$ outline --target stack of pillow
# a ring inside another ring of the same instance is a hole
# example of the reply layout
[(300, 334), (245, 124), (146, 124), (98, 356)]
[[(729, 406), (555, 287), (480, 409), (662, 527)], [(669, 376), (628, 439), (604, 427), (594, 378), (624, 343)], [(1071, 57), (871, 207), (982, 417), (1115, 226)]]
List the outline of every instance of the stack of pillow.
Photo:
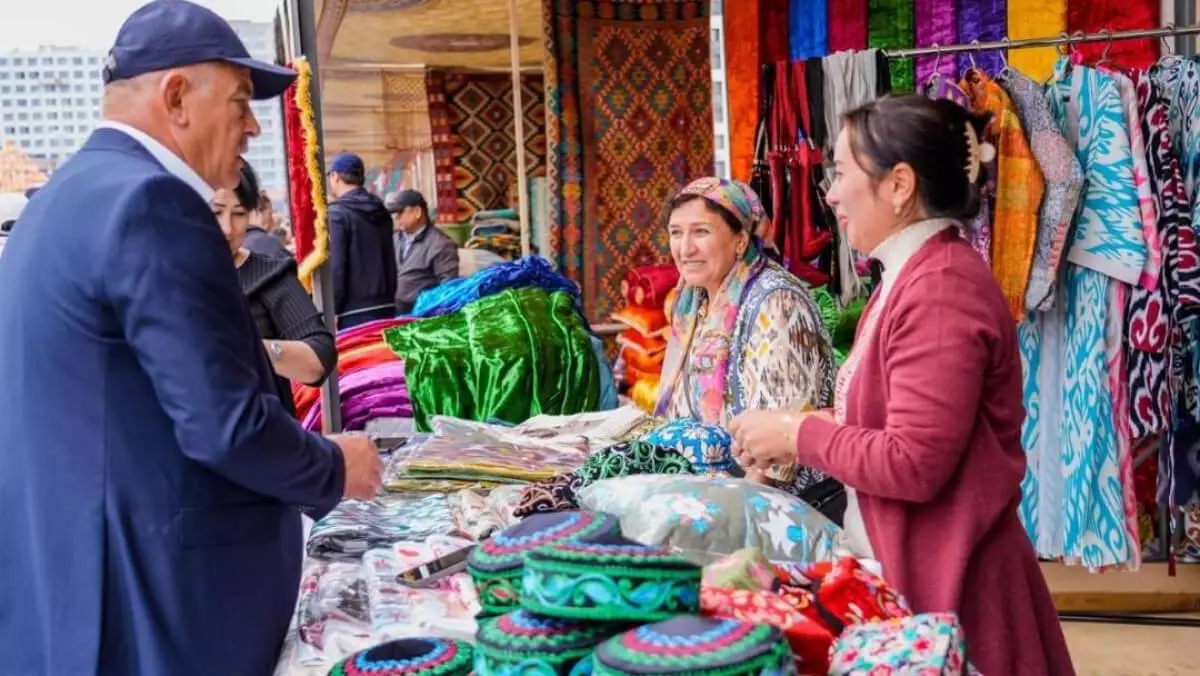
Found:
[(626, 305), (611, 318), (629, 327), (616, 338), (620, 349), (620, 363), (625, 366), (619, 375), (628, 387), (631, 398), (644, 409), (651, 410), (656, 399), (669, 333), (667, 313), (668, 301), (679, 279), (678, 269), (673, 265), (639, 266), (630, 271), (622, 283), (622, 294)]

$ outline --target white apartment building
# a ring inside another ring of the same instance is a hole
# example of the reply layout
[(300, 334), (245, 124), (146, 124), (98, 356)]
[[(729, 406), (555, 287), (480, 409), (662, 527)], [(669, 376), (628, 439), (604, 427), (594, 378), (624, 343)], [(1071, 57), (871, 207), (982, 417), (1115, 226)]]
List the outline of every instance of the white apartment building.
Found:
[[(105, 53), (71, 48), (45, 47), (32, 51), (0, 52), (0, 146), (7, 139), (13, 140), (48, 171), (52, 171), (78, 150), (100, 119), (102, 96), (101, 72), (105, 58)], [(278, 209), (282, 211), (286, 202), (287, 181), (281, 107), (279, 100), (253, 102), (252, 106), (262, 128), (262, 136), (250, 142), (246, 157), (258, 173), (263, 189), (268, 191)], [(273, 62), (276, 54), (274, 26), (269, 22), (231, 21), (232, 25), (253, 57)]]
[(49, 47), (33, 51), (0, 52), (0, 141), (10, 139), (49, 170), (53, 170), (75, 152), (91, 132), (100, 117), (102, 89), (101, 72), (103, 61), (103, 53), (66, 48)]
[[(261, 135), (250, 142), (246, 158), (256, 171), (263, 187), (271, 196), (276, 209), (283, 212), (287, 197), (287, 175), (281, 103), (278, 98), (266, 101), (255, 101), (252, 107), (262, 129)], [(276, 58), (276, 45), (274, 25), (270, 22), (230, 21), (231, 25), (245, 45), (253, 58), (273, 63)]]

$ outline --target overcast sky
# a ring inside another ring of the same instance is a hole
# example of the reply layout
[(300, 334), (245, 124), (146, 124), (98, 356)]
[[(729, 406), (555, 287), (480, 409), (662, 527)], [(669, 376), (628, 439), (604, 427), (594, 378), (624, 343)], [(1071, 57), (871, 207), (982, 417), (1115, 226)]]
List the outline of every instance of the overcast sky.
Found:
[[(110, 47), (120, 26), (130, 13), (148, 0), (0, 0), (0, 5), (4, 5), (0, 22), (0, 53), (14, 49), (34, 49), (43, 45), (78, 47), (103, 51)], [(268, 20), (274, 17), (277, 0), (193, 0), (207, 6), (228, 19)]]

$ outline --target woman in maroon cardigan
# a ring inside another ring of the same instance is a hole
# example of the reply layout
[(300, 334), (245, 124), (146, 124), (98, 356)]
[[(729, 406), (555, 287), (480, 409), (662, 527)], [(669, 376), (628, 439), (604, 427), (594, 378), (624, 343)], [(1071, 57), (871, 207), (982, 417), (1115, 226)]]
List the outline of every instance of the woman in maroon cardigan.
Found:
[(906, 96), (879, 100), (847, 114), (835, 150), (836, 174), (828, 199), (852, 248), (869, 254), (884, 267), (880, 283), (862, 317), (854, 347), (838, 377), (834, 410), (818, 412), (750, 411), (731, 422), (740, 461), (750, 468), (797, 462), (826, 472), (847, 486), (846, 534), (859, 552), (881, 562), (884, 577), (909, 599), (916, 612), (955, 611), (965, 627), (970, 661), (985, 675), (1070, 676), (1074, 673), (1054, 605), (1017, 511), (1026, 459), (1019, 439), (1023, 416), (1022, 375), (1014, 323), (986, 261), (961, 238), (959, 226), (978, 213), (982, 168), (996, 150), (980, 140), (985, 122), (951, 101)]

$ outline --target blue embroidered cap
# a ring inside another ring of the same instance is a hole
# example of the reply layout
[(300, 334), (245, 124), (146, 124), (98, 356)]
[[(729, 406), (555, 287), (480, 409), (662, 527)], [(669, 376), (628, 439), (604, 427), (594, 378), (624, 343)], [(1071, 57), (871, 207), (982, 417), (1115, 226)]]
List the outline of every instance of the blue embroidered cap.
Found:
[(121, 27), (102, 73), (103, 83), (108, 84), (137, 77), (143, 74), (207, 62), (225, 62), (248, 69), (253, 85), (253, 97), (259, 100), (273, 98), (283, 93), (297, 77), (296, 71), (252, 58), (241, 40), (228, 22), (209, 9), (185, 0), (154, 0), (134, 11)]

